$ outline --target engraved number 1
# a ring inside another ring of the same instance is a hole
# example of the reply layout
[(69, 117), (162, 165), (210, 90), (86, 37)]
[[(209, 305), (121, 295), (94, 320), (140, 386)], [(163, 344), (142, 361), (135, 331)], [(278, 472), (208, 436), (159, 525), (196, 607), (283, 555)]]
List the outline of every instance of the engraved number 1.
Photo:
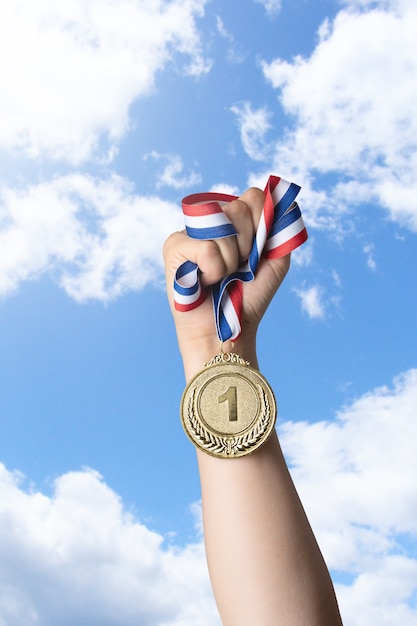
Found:
[(229, 419), (230, 422), (236, 421), (238, 420), (237, 411), (237, 388), (234, 386), (230, 386), (226, 392), (218, 397), (218, 402), (220, 403), (228, 401)]

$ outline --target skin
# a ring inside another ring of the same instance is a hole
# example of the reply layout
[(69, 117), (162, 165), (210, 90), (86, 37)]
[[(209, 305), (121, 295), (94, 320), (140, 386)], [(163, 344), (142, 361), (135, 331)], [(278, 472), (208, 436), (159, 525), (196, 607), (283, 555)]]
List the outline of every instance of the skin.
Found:
[[(215, 598), (224, 626), (338, 626), (342, 624), (330, 576), (283, 457), (275, 431), (261, 448), (248, 456), (232, 459), (214, 458), (197, 449), (197, 455), (202, 493), (204, 531), (208, 566)], [(238, 199), (222, 207), (238, 232), (237, 237), (205, 242), (189, 238), (185, 232), (174, 233), (165, 241), (164, 252), (168, 295), (187, 382), (221, 349), (216, 333), (210, 297), (195, 310), (185, 313), (176, 311), (173, 306), (172, 287), (175, 271), (186, 259), (197, 263), (201, 271), (201, 282), (206, 288), (236, 270), (240, 262), (248, 257), (263, 207), (264, 195), (260, 189), (250, 188)], [(256, 341), (257, 329), (268, 306), (290, 267), (290, 255), (280, 259), (260, 261), (255, 281), (244, 284), (242, 324), (242, 335), (232, 348), (257, 368)], [(225, 352), (232, 350), (231, 341), (222, 345)]]

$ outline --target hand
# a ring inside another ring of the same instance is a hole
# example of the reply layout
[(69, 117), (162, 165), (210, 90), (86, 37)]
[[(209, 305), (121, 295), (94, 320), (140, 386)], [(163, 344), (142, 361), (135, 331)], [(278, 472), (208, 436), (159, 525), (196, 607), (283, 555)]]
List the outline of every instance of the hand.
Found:
[[(236, 200), (222, 207), (237, 231), (237, 236), (219, 240), (203, 241), (190, 238), (184, 231), (173, 233), (165, 242), (164, 253), (168, 297), (176, 328), (179, 346), (184, 362), (187, 378), (200, 370), (204, 363), (218, 352), (220, 347), (215, 326), (211, 297), (196, 309), (186, 312), (175, 311), (173, 300), (173, 283), (176, 270), (184, 261), (189, 260), (197, 264), (202, 272), (201, 279), (203, 287), (209, 287), (236, 270), (241, 262), (247, 259), (251, 250), (264, 203), (264, 194), (260, 189), (251, 188)], [(271, 300), (285, 277), (290, 265), (290, 254), (282, 258), (273, 260), (261, 259), (254, 282), (244, 283), (243, 290), (242, 335), (236, 344), (235, 351), (255, 365), (256, 357), (256, 330)], [(224, 346), (225, 351), (231, 346)]]

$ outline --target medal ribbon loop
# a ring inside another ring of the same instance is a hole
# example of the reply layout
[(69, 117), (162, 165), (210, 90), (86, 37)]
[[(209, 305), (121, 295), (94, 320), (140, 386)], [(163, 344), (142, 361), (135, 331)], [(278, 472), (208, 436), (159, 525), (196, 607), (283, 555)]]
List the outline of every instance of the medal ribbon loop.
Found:
[[(276, 176), (271, 175), (264, 190), (265, 198), (263, 210), (249, 258), (239, 266), (236, 272), (226, 277), (211, 287), (211, 292), (217, 333), (220, 341), (235, 340), (241, 335), (242, 283), (254, 280), (260, 258), (273, 259), (283, 257), (306, 241), (308, 236), (299, 207), (295, 200), (300, 190), (299, 186)], [(198, 240), (211, 240), (237, 235), (235, 228), (223, 211), (222, 206), (238, 198), (238, 196), (212, 192), (189, 195), (182, 200), (182, 205), (187, 235)], [(189, 311), (198, 307), (207, 297), (208, 291), (202, 288), (200, 281), (200, 271), (197, 265), (190, 261), (185, 261), (177, 270), (174, 281), (174, 302), (176, 310)]]

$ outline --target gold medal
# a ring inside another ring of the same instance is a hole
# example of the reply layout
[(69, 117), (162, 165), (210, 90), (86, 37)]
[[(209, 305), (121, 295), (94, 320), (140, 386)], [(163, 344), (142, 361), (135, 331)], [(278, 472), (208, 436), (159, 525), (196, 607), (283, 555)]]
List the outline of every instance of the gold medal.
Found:
[(266, 441), (274, 428), (277, 410), (274, 394), (265, 378), (247, 362), (234, 353), (220, 353), (209, 362), (190, 382), (183, 393), (180, 410), (182, 423), (185, 431), (192, 443), (207, 453), (221, 458), (233, 458), (246, 455), (256, 450)]

